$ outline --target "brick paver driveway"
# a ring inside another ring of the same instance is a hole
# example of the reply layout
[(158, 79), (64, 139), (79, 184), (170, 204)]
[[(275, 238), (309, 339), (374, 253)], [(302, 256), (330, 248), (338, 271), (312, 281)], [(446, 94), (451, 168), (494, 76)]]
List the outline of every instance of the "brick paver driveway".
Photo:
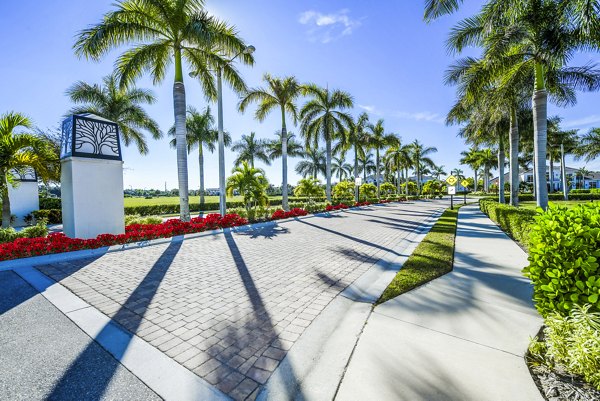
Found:
[(382, 258), (393, 259), (404, 238), (434, 211), (444, 206), (439, 202), (422, 202), (414, 204), (397, 204), (359, 209), (333, 214), (329, 217), (315, 217), (269, 225), (244, 232), (224, 233), (179, 242), (108, 254), (100, 258), (42, 266), (37, 269), (61, 283), (90, 304), (236, 400), (253, 399), (297, 339), (334, 297)]

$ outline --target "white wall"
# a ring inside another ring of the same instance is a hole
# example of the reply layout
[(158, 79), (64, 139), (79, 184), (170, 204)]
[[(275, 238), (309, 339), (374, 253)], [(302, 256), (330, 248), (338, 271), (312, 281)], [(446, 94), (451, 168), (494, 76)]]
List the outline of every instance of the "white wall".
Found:
[(124, 233), (124, 205), (123, 182), (123, 161), (75, 157), (68, 157), (61, 160), (61, 192), (63, 223), (63, 229), (66, 236), (74, 238), (94, 238), (100, 234), (119, 234)]
[(9, 198), (11, 207), (11, 214), (15, 215), (16, 219), (14, 225), (18, 227), (25, 226), (24, 217), (34, 211), (39, 210), (38, 182), (19, 182), (18, 186), (14, 189), (10, 184), (8, 187)]

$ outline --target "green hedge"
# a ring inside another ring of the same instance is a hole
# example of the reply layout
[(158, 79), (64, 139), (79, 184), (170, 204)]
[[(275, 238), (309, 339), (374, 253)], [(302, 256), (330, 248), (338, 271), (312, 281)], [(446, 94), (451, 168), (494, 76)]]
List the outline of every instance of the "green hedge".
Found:
[(39, 205), (40, 209), (61, 209), (61, 199), (59, 198), (54, 198), (40, 197), (39, 200)]
[[(600, 193), (576, 193), (570, 192), (568, 196), (568, 200), (600, 200)], [(550, 201), (555, 200), (563, 200), (564, 198), (563, 193), (549, 193), (548, 197)], [(535, 201), (533, 194), (519, 194), (519, 201)], [(507, 196), (507, 202), (509, 199)]]
[(551, 204), (545, 212), (537, 214), (531, 232), (531, 240), (529, 266), (524, 269), (525, 275), (532, 280), (534, 287), (534, 301), (539, 312), (544, 316), (554, 312), (566, 315), (576, 305), (591, 305), (590, 312), (600, 312), (600, 235), (600, 203), (580, 204), (571, 209)]
[(62, 223), (62, 209), (43, 209), (36, 211), (32, 212), (32, 214), (37, 221), (44, 219), (50, 224), (58, 224)]
[(508, 205), (498, 203), (495, 199), (487, 198), (479, 200), (480, 209), (502, 228), (501, 229), (527, 249), (529, 246), (529, 234), (537, 212), (534, 210), (519, 208)]

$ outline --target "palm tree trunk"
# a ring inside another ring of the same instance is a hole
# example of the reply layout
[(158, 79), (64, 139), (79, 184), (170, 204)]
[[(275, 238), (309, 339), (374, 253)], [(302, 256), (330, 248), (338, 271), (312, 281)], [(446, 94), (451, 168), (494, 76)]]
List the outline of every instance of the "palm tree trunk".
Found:
[(477, 192), (478, 186), (478, 179), (477, 168), (474, 168), (474, 191)]
[(409, 170), (407, 166), (405, 169), (405, 193), (408, 198), (409, 195)]
[(190, 220), (189, 204), (188, 183), (187, 149), (186, 136), (186, 107), (185, 90), (181, 70), (181, 55), (180, 50), (176, 50), (175, 58), (176, 60), (176, 75), (173, 89), (174, 107), (175, 127), (177, 156), (178, 178), (180, 209), (180, 219), (186, 222)]
[(198, 143), (199, 149), (199, 166), (200, 188), (200, 211), (202, 211), (205, 203), (204, 178), (204, 165), (203, 148), (203, 144), (204, 143), (200, 142)]
[[(354, 175), (356, 179), (359, 175), (359, 170), (358, 172), (359, 166), (357, 150), (357, 146), (355, 144), (354, 149)], [(359, 203), (359, 188), (355, 183), (355, 201)]]
[(2, 194), (1, 193), (2, 203), (2, 228), (6, 228), (10, 227), (11, 219), (11, 214), (10, 199), (8, 193), (8, 183), (5, 175), (3, 173), (0, 177), (2, 181), (0, 186)]
[(550, 187), (549, 192), (552, 193), (554, 192), (554, 183), (553, 174), (554, 164), (551, 150), (549, 153), (549, 181)]
[(282, 207), (285, 211), (289, 211), (288, 198), (288, 188), (287, 165), (287, 158), (288, 154), (287, 147), (287, 133), (285, 117), (285, 111), (284, 107), (281, 108), (282, 114), (282, 129), (281, 133), (282, 151)]
[(535, 173), (537, 180), (536, 196), (537, 198), (537, 206), (546, 211), (548, 203), (548, 193), (546, 175), (546, 166), (547, 134), (547, 93), (544, 86), (544, 75), (543, 66), (536, 63), (535, 86), (535, 90), (532, 98), (534, 130), (534, 157), (536, 164), (536, 169)]
[(568, 200), (568, 193), (567, 182), (565, 164), (565, 159), (564, 146), (565, 145), (561, 144), (561, 174), (562, 184), (563, 196), (564, 200)]
[(533, 187), (533, 191), (534, 199), (536, 198), (537, 188), (537, 180), (535, 172), (536, 170), (536, 164), (535, 159), (534, 157), (532, 164), (532, 175)]
[(504, 184), (505, 180), (504, 179), (504, 169), (505, 157), (504, 142), (501, 134), (499, 138), (498, 159), (498, 171), (499, 175), (498, 179), (499, 195), (499, 204), (505, 204)]
[(489, 192), (489, 165), (486, 163), (484, 167), (484, 190), (486, 193)]
[(401, 191), (401, 170), (400, 163), (397, 163), (397, 194), (400, 195)]
[(380, 185), (379, 181), (380, 171), (379, 166), (380, 168), (380, 159), (379, 150), (380, 149), (376, 148), (376, 176), (375, 180), (376, 184), (376, 191), (377, 199), (381, 198), (380, 197)]
[(510, 116), (510, 128), (509, 132), (510, 150), (510, 167), (509, 165), (510, 173), (510, 204), (513, 206), (518, 206), (519, 200), (518, 201), (519, 189), (519, 165), (518, 160), (519, 148), (519, 135), (518, 120), (515, 108), (512, 108)]
[(419, 164), (417, 161), (416, 171), (417, 189), (417, 196), (419, 196), (421, 192), (420, 183), (420, 171)]
[(326, 142), (326, 193), (327, 201), (331, 202), (331, 166), (332, 150), (332, 146), (331, 141), (329, 138)]

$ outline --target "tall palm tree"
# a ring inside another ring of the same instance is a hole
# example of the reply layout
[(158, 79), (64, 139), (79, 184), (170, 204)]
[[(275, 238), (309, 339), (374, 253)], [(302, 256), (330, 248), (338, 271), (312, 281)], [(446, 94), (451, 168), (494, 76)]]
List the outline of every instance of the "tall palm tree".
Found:
[[(359, 177), (360, 172), (359, 159), (360, 157), (365, 155), (366, 140), (367, 134), (367, 128), (369, 124), (369, 118), (368, 114), (363, 112), (358, 117), (353, 123), (348, 131), (347, 139), (347, 143), (344, 150), (348, 150), (352, 146), (354, 153), (354, 170), (353, 168), (354, 178)], [(359, 187), (355, 185), (355, 201), (359, 202)]]
[(474, 174), (474, 190), (476, 193), (478, 184), (478, 172), (481, 167), (480, 150), (476, 147), (472, 147), (467, 151), (462, 151), (461, 154), (463, 156), (460, 160), (460, 164), (467, 165), (473, 170)]
[(361, 168), (360, 168), (363, 174), (363, 181), (366, 182), (367, 175), (374, 173), (376, 170), (376, 166), (374, 161), (373, 154), (369, 152), (370, 153), (366, 153), (362, 156), (359, 156), (359, 160), (361, 164)]
[(325, 155), (324, 151), (318, 149), (314, 149), (310, 148), (305, 153), (305, 159), (299, 162), (296, 166), (296, 172), (301, 175), (305, 178), (309, 176), (316, 180), (319, 173), (325, 176), (326, 172), (326, 164)]
[(143, 130), (148, 131), (154, 139), (159, 139), (163, 136), (158, 123), (149, 116), (142, 107), (143, 104), (154, 104), (156, 99), (150, 90), (132, 87), (128, 88), (119, 88), (117, 75), (113, 73), (103, 78), (103, 85), (91, 84), (80, 81), (71, 86), (66, 92), (72, 102), (79, 105), (70, 110), (68, 114), (78, 114), (91, 113), (115, 122), (119, 125), (119, 132), (124, 144), (128, 147), (133, 141), (141, 154), (148, 154), (148, 148)]
[[(205, 202), (205, 185), (204, 162), (204, 148), (213, 154), (218, 138), (218, 131), (214, 126), (214, 117), (211, 113), (209, 105), (201, 112), (191, 106), (188, 107), (186, 123), (187, 136), (186, 136), (188, 151), (190, 154), (197, 146), (198, 150), (198, 155), (200, 186), (200, 205), (203, 206)], [(231, 137), (228, 132), (224, 132), (224, 142), (225, 146), (230, 146), (231, 142)], [(175, 125), (168, 132), (169, 136), (175, 137)], [(170, 142), (171, 147), (176, 147), (176, 138), (173, 138)], [(203, 210), (201, 206), (200, 210)]]
[(190, 221), (189, 204), (186, 139), (186, 105), (183, 64), (185, 60), (197, 74), (208, 99), (215, 99), (217, 91), (213, 71), (218, 69), (223, 71), (223, 77), (237, 91), (245, 90), (245, 85), (237, 71), (229, 62), (229, 57), (240, 53), (243, 64), (253, 64), (252, 54), (242, 52), (247, 47), (233, 27), (209, 15), (203, 8), (204, 0), (123, 0), (115, 4), (116, 9), (105, 14), (101, 22), (81, 31), (74, 47), (77, 55), (97, 60), (119, 46), (124, 45), (133, 46), (118, 57), (116, 67), (122, 89), (127, 86), (143, 73), (149, 72), (156, 85), (165, 78), (169, 66), (173, 63), (175, 68), (173, 91), (174, 115), (177, 143), (177, 159), (180, 205), (180, 218), (184, 221)]
[(400, 142), (399, 138), (394, 134), (385, 132), (384, 123), (384, 119), (379, 119), (376, 124), (372, 124), (368, 126), (369, 130), (369, 133), (366, 138), (366, 143), (368, 147), (375, 150), (376, 177), (377, 197), (380, 197), (380, 167), (380, 152), (389, 146), (398, 145)]
[[(440, 177), (447, 174), (444, 169), (445, 166), (444, 165), (438, 166), (437, 165), (432, 168), (432, 175), (435, 176), (438, 181), (442, 178)], [(453, 172), (460, 169), (454, 169), (452, 172)], [(459, 171), (462, 173), (462, 170)]]
[(490, 148), (486, 148), (481, 150), (478, 155), (479, 157), (479, 163), (482, 167), (484, 171), (484, 175), (483, 179), (484, 185), (484, 191), (488, 193), (490, 189), (489, 186), (489, 181), (490, 171), (496, 163), (496, 155), (494, 151)]
[[(581, 178), (580, 184), (580, 188), (583, 189), (585, 185), (585, 176), (590, 174), (591, 173), (585, 166), (576, 170), (575, 176), (576, 178), (580, 176)], [(577, 187), (577, 182), (576, 185)]]
[[(405, 175), (405, 182), (408, 182), (408, 171), (411, 166), (410, 151), (409, 145), (403, 145), (399, 142), (389, 147), (386, 152), (384, 158), (386, 160), (385, 164), (394, 169), (397, 174), (397, 191), (399, 195), (401, 192), (401, 174)], [(404, 186), (408, 192), (408, 184)]]
[(13, 174), (24, 172), (29, 169), (34, 169), (39, 178), (46, 180), (51, 179), (56, 180), (59, 174), (59, 159), (53, 146), (48, 140), (38, 135), (15, 131), (32, 129), (32, 123), (27, 117), (19, 113), (9, 112), (0, 116), (0, 197), (2, 201), (2, 228), (10, 227), (11, 215), (11, 207), (8, 193), (9, 187), (15, 185)]
[(288, 194), (287, 159), (288, 156), (286, 114), (291, 116), (294, 124), (298, 121), (298, 113), (295, 101), (302, 94), (302, 87), (297, 81), (295, 77), (276, 78), (268, 74), (264, 74), (263, 81), (268, 85), (264, 88), (254, 88), (249, 90), (239, 104), (240, 111), (244, 112), (251, 103), (258, 103), (258, 107), (255, 113), (256, 120), (263, 121), (271, 111), (278, 109), (281, 113), (282, 127), (280, 137), (282, 141), (281, 151), (282, 165), (282, 206), (284, 210), (289, 210), (288, 199)]
[(346, 163), (344, 156), (336, 157), (334, 155), (332, 165), (332, 174), (337, 177), (340, 182), (344, 180), (352, 174), (352, 166), (348, 163)]
[(423, 144), (417, 140), (416, 140), (411, 143), (411, 147), (410, 147), (412, 163), (415, 168), (416, 177), (417, 183), (417, 194), (420, 195), (421, 191), (421, 184), (422, 172), (423, 166), (434, 166), (435, 164), (430, 157), (430, 155), (437, 152), (437, 147), (428, 147)]
[[(305, 153), (304, 150), (304, 146), (295, 140), (295, 134), (288, 131), (287, 134), (287, 138), (286, 142), (287, 146), (287, 156), (292, 157), (304, 157)], [(281, 136), (281, 131), (276, 132), (277, 139), (267, 142), (267, 147), (269, 158), (272, 160), (282, 157), (283, 151), (282, 152), (283, 142)]]
[(271, 160), (268, 153), (268, 144), (265, 140), (256, 138), (254, 132), (251, 132), (250, 135), (242, 135), (241, 140), (235, 142), (231, 148), (231, 151), (238, 152), (238, 156), (234, 162), (234, 166), (240, 166), (245, 161), (249, 163), (251, 167), (255, 168), (255, 158), (270, 166)]
[(234, 167), (232, 174), (228, 179), (226, 188), (228, 196), (232, 196), (236, 190), (243, 198), (246, 210), (248, 211), (256, 204), (264, 205), (268, 202), (268, 197), (266, 193), (268, 182), (262, 169), (252, 167), (245, 159), (239, 166)]
[(347, 130), (352, 126), (352, 117), (343, 110), (353, 107), (353, 101), (352, 97), (349, 93), (339, 90), (329, 90), (329, 88), (321, 88), (313, 84), (309, 84), (304, 87), (304, 93), (312, 97), (302, 108), (300, 113), (300, 117), (302, 121), (301, 128), (302, 135), (305, 139), (307, 148), (318, 148), (319, 141), (323, 139), (326, 145), (326, 196), (328, 201), (331, 201), (331, 172), (332, 144), (335, 139), (342, 137), (347, 134)]
[(581, 137), (581, 143), (579, 147), (575, 150), (576, 158), (579, 159), (584, 158), (586, 162), (588, 162), (599, 157), (600, 155), (600, 128), (592, 128), (589, 132)]

